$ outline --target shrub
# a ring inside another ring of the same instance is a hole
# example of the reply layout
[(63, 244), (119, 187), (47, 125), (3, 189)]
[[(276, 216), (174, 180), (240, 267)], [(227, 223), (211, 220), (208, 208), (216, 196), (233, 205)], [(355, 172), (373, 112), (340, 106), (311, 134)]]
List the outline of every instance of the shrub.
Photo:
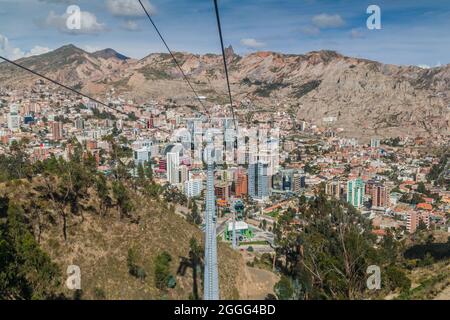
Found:
[(154, 263), (154, 271), (155, 269), (154, 277), (155, 285), (158, 289), (163, 290), (167, 288), (169, 277), (170, 279), (170, 263), (172, 259), (170, 255), (165, 250), (164, 252), (158, 255)]

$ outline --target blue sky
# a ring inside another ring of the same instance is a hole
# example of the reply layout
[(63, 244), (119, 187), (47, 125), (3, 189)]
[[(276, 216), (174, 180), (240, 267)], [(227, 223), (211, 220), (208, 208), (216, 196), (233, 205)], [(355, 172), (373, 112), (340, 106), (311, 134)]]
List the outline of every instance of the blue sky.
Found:
[[(370, 59), (392, 64), (433, 66), (450, 63), (450, 1), (445, 0), (244, 0), (219, 0), (221, 11), (225, 42), (232, 45), (237, 53), (244, 54), (260, 50), (299, 54), (315, 50), (327, 49), (334, 50), (346, 55)], [(71, 43), (89, 51), (111, 47), (124, 54), (136, 58), (141, 58), (152, 52), (165, 52), (164, 48), (149, 23), (143, 15), (137, 0), (0, 0), (0, 54), (13, 58), (38, 54)], [(220, 52), (212, 0), (144, 0), (154, 19), (173, 50), (197, 53), (213, 53)], [(77, 4), (82, 10), (82, 30), (75, 32), (68, 30), (65, 25), (65, 11), (70, 4)], [(377, 4), (381, 9), (382, 30), (368, 30), (366, 26), (367, 15), (366, 10), (370, 4)]]

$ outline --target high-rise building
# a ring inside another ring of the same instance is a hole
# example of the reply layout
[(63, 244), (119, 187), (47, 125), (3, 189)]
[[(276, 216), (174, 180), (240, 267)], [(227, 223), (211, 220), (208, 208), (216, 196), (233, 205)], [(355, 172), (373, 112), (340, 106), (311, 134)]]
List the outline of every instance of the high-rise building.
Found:
[(278, 172), (278, 173), (272, 176), (272, 190), (277, 191), (283, 191), (283, 177), (281, 172)]
[(16, 104), (12, 104), (10, 107), (10, 111), (7, 117), (8, 127), (11, 131), (17, 131), (20, 127), (20, 116), (18, 112), (18, 107)]
[(179, 165), (180, 161), (179, 158), (179, 154), (180, 153), (177, 152), (173, 153), (167, 153), (167, 181), (171, 184), (178, 184), (179, 182)]
[(181, 165), (179, 168), (179, 183), (183, 183), (188, 180), (188, 175), (189, 171), (187, 166), (185, 165)]
[(230, 199), (231, 191), (231, 186), (228, 182), (224, 181), (220, 181), (222, 182), (218, 182), (215, 186), (215, 195), (217, 199), (221, 199), (222, 200), (227, 201)]
[(373, 188), (377, 185), (377, 182), (373, 180), (368, 180), (365, 184), (365, 194), (370, 194), (371, 196)]
[(338, 180), (331, 180), (333, 181), (328, 181), (325, 186), (325, 193), (337, 199), (340, 199), (343, 194), (343, 188), (342, 183)]
[(271, 192), (271, 177), (268, 173), (268, 164), (258, 161), (257, 163), (253, 163), (249, 164), (248, 169), (248, 190), (249, 194), (252, 198), (259, 199), (264, 199), (270, 196)]
[(148, 147), (144, 147), (133, 151), (135, 152), (134, 153), (134, 160), (136, 165), (140, 164), (144, 164), (145, 162), (149, 163), (152, 157), (151, 149)]
[(347, 202), (353, 205), (354, 207), (359, 208), (363, 205), (365, 192), (365, 185), (361, 178), (356, 179), (348, 181), (347, 184)]
[(283, 191), (293, 191), (293, 189), (295, 170), (293, 169), (284, 169), (286, 170), (281, 170), (272, 176), (272, 187), (274, 190)]
[(240, 197), (244, 196), (248, 194), (248, 184), (247, 173), (242, 171), (240, 171), (236, 173), (235, 187), (235, 193), (236, 197)]
[(253, 163), (252, 163), (248, 165), (248, 193), (250, 197), (255, 197), (256, 195), (256, 180), (257, 182), (256, 173), (257, 165)]
[(268, 172), (268, 164), (259, 162), (261, 163), (258, 163), (258, 170), (257, 174), (258, 180), (258, 198), (265, 198), (269, 196), (271, 192), (270, 188), (271, 182), (271, 177)]
[(428, 212), (422, 212), (412, 211), (408, 213), (407, 220), (407, 231), (410, 233), (414, 233), (417, 229), (418, 228), (421, 220), (428, 229), (430, 225), (430, 216)]
[(52, 136), (53, 140), (61, 140), (63, 137), (63, 126), (62, 122), (56, 121), (54, 121), (51, 126), (52, 130)]
[(203, 181), (200, 179), (192, 179), (184, 182), (184, 191), (185, 195), (189, 198), (196, 197), (200, 195), (203, 189)]
[(83, 118), (80, 117), (75, 120), (75, 126), (77, 130), (84, 130), (85, 128), (85, 124)]
[(282, 173), (282, 190), (287, 191), (292, 191), (293, 187), (294, 170), (290, 169), (286, 170), (283, 170)]
[(292, 180), (292, 191), (296, 193), (300, 192), (300, 191), (306, 187), (306, 179), (305, 175), (298, 173), (294, 173)]
[(372, 207), (379, 208), (385, 208), (390, 205), (389, 204), (389, 195), (388, 188), (381, 184), (377, 184), (371, 188)]

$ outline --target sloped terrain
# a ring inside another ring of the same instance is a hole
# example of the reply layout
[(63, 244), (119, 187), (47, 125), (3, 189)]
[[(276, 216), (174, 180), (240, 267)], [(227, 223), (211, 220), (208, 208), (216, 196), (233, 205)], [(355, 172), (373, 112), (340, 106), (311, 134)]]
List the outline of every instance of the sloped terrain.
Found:
[[(202, 232), (171, 211), (166, 204), (155, 201), (146, 201), (135, 194), (133, 201), (136, 205), (133, 215), (138, 217), (137, 222), (119, 218), (117, 211), (113, 208), (104, 216), (98, 213), (98, 200), (93, 192), (89, 199), (80, 204), (83, 208), (82, 214), (71, 219), (68, 225), (68, 241), (63, 240), (61, 226), (56, 215), (52, 215), (52, 207), (48, 201), (38, 202), (49, 211), (42, 210), (50, 219), (43, 226), (40, 238), (40, 245), (61, 268), (60, 290), (67, 297), (72, 297), (74, 293), (65, 287), (66, 272), (68, 265), (78, 265), (81, 270), (81, 299), (187, 299), (192, 295), (193, 289), (192, 269), (189, 264), (190, 239), (194, 236), (201, 245), (203, 241)], [(221, 299), (239, 299), (237, 279), (242, 279), (240, 266), (241, 256), (222, 242), (219, 246), (219, 270)], [(38, 199), (40, 182), (35, 180), (31, 183), (24, 180), (5, 183), (0, 186), (0, 196), (6, 196), (27, 210), (31, 210), (36, 207)], [(160, 290), (154, 284), (154, 261), (164, 250), (171, 255), (170, 272), (175, 276), (177, 284), (174, 289)], [(129, 248), (136, 253), (136, 263), (145, 270), (146, 277), (142, 280), (132, 276), (128, 273), (127, 258)], [(200, 297), (202, 294), (202, 278), (199, 274), (197, 281)]]

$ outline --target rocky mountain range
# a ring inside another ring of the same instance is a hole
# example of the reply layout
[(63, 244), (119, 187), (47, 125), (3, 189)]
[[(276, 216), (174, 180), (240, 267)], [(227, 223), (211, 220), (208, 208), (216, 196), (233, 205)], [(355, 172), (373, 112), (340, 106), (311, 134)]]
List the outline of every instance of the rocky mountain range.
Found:
[[(449, 134), (450, 120), (450, 65), (428, 69), (411, 66), (395, 66), (358, 58), (347, 57), (333, 51), (320, 51), (299, 55), (270, 52), (257, 52), (242, 57), (234, 53), (230, 46), (227, 51), (233, 97), (239, 112), (258, 111), (276, 112), (287, 111), (295, 120), (303, 120), (343, 129), (346, 136), (431, 136)], [(141, 102), (151, 99), (171, 99), (181, 104), (196, 104), (192, 93), (174, 64), (169, 54), (153, 53), (140, 60), (131, 59), (110, 49), (89, 53), (72, 45), (67, 45), (46, 54), (21, 59), (16, 62), (57, 80), (100, 98), (112, 88), (118, 93)], [(201, 55), (186, 53), (174, 53), (177, 59), (199, 93), (207, 98), (206, 102), (208, 106), (219, 103), (227, 103), (227, 98), (222, 56), (214, 54)], [(37, 78), (6, 63), (0, 63), (0, 86), (10, 86), (17, 89), (32, 84)]]

